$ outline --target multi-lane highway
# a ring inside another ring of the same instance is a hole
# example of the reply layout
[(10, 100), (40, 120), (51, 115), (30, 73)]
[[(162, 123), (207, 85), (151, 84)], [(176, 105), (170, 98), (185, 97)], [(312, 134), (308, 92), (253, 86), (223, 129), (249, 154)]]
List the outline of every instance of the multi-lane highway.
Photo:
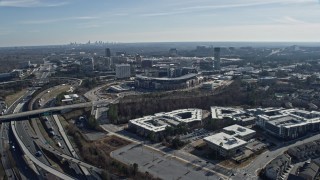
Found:
[[(33, 126), (30, 125), (30, 117), (34, 116), (38, 117), (43, 113), (49, 113), (57, 111), (61, 111), (67, 109), (88, 107), (105, 104), (106, 102), (102, 101), (77, 104), (65, 106), (48, 108), (26, 112), (21, 112), (35, 90), (29, 90), (22, 96), (11, 106), (7, 110), (4, 115), (0, 117), (1, 126), (0, 131), (1, 138), (0, 147), (0, 152), (2, 156), (1, 160), (5, 170), (8, 179), (85, 179), (100, 179), (96, 172), (100, 173), (102, 170), (98, 168), (79, 160), (79, 158), (75, 153), (74, 149), (70, 149), (71, 143), (62, 138), (61, 131), (65, 134), (62, 128), (51, 119), (54, 125), (53, 128), (55, 132), (58, 136), (54, 136), (53, 140), (59, 141), (60, 147), (53, 146), (49, 145), (43, 137), (36, 122), (31, 121)], [(58, 157), (66, 160), (70, 163), (70, 168), (74, 170), (75, 174), (69, 175), (64, 172), (60, 171), (53, 167), (52, 161), (50, 160), (43, 154), (42, 149), (45, 149)], [(42, 84), (48, 80), (52, 67), (50, 64), (46, 63), (35, 73), (38, 78), (38, 83)], [(82, 80), (76, 79), (71, 80), (77, 82), (73, 85), (78, 85), (82, 83)], [(90, 177), (91, 172), (95, 175)], [(34, 173), (30, 172), (31, 168)], [(31, 173), (24, 173), (28, 171)], [(15, 161), (20, 163), (16, 164)]]
[[(36, 149), (31, 148), (31, 146), (29, 147), (30, 144), (29, 143), (34, 143), (27, 140), (28, 138), (23, 139), (23, 136), (20, 136), (17, 131), (19, 131), (19, 129), (18, 129), (15, 121), (12, 121), (11, 124), (12, 130), (15, 137), (18, 142), (19, 145), (22, 150), (28, 157), (33, 162), (42, 169), (62, 179), (71, 180), (75, 179), (61, 172), (56, 170), (49, 165), (42, 162), (40, 158), (44, 157), (43, 156), (37, 155), (39, 157), (35, 157), (35, 155), (30, 151), (34, 151)], [(24, 140), (28, 141), (27, 142), (27, 143), (24, 143)], [(33, 149), (31, 150), (27, 149), (29, 148)], [(25, 145), (26, 144), (28, 145)]]
[[(60, 142), (63, 143), (64, 149), (66, 155), (70, 155), (74, 157), (75, 158), (79, 159), (79, 157), (74, 149), (66, 135), (66, 134), (63, 128), (57, 115), (53, 115), (54, 127), (54, 128), (58, 135), (59, 133), (61, 138), (62, 137)], [(90, 177), (91, 175), (87, 168), (80, 166), (81, 171), (87, 176)]]
[[(10, 123), (6, 122), (5, 122), (1, 124), (0, 135), (1, 133), (1, 141), (0, 146), (1, 160), (6, 174), (9, 180), (10, 179), (16, 179), (19, 177), (26, 177), (14, 169), (13, 159), (14, 157), (18, 158), (19, 157), (12, 153), (16, 151), (15, 145), (12, 140), (11, 141), (9, 136), (10, 132)], [(20, 112), (22, 106), (21, 102), (28, 96), (34, 92), (32, 91), (27, 91), (25, 94), (18, 99), (8, 108), (4, 114), (8, 114)]]
[[(60, 137), (63, 137), (57, 127), (56, 122), (52, 117), (53, 116), (48, 116), (46, 117), (51, 123), (52, 127), (52, 131), (54, 131), (55, 135), (55, 136), (51, 138), (54, 140), (56, 144), (57, 149), (56, 151), (54, 147), (48, 146), (50, 152), (57, 152), (55, 151), (61, 152), (65, 155), (68, 156), (72, 156), (70, 155), (76, 152), (72, 149), (72, 151), (70, 151), (67, 145), (68, 145), (69, 141), (66, 143), (65, 139)], [(69, 161), (70, 168), (72, 168), (75, 172), (78, 180), (79, 179), (86, 179), (86, 176), (90, 176), (90, 174), (86, 168), (79, 167), (77, 164), (71, 161)], [(58, 144), (59, 142), (59, 146)]]

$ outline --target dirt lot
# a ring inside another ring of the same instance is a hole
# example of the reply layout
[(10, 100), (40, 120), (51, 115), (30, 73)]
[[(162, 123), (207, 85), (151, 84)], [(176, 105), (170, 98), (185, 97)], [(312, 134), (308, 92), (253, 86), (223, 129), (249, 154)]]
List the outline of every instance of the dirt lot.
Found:
[(127, 145), (131, 143), (127, 141), (118, 137), (114, 136), (109, 136), (104, 138), (100, 140), (98, 140), (93, 142), (94, 146), (98, 148), (97, 149), (104, 151), (105, 153), (109, 155), (111, 151), (113, 151), (117, 149)]
[(88, 115), (89, 112), (90, 114), (91, 108), (87, 108), (85, 109), (79, 109), (75, 110), (65, 113), (62, 114), (63, 118), (67, 120), (68, 121), (72, 119), (76, 119), (80, 117), (78, 116), (87, 115)]

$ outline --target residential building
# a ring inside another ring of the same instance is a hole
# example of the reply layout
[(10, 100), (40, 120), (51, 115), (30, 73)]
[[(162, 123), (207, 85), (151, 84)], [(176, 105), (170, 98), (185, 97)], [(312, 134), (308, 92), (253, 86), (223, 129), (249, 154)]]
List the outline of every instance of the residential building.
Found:
[(152, 133), (157, 137), (161, 137), (159, 136), (164, 135), (166, 127), (174, 127), (180, 124), (181, 123), (186, 123), (190, 126), (201, 123), (202, 121), (202, 110), (200, 109), (179, 109), (181, 110), (176, 110), (171, 112), (167, 112), (157, 113), (153, 116), (146, 116), (141, 118), (130, 120), (128, 125), (130, 129), (134, 131), (138, 134), (143, 136), (147, 136), (151, 133)]
[(290, 174), (289, 178), (287, 179), (302, 180), (313, 180), (317, 179), (317, 178), (319, 171), (319, 165), (313, 161), (309, 162), (305, 162), (302, 166), (298, 168), (296, 172), (293, 173), (295, 174)]
[(266, 165), (265, 170), (265, 176), (270, 179), (274, 180), (278, 180), (286, 178), (284, 177), (283, 177), (286, 170), (286, 169), (290, 168), (291, 162), (291, 157), (287, 154), (283, 154), (277, 157), (268, 164)]
[(317, 141), (305, 143), (294, 147), (289, 148), (287, 152), (291, 157), (297, 161), (304, 161), (310, 158), (310, 157), (314, 157), (319, 155), (320, 151), (319, 152), (320, 146), (320, 142), (319, 140)]
[(294, 139), (305, 135), (311, 131), (320, 131), (320, 112), (314, 111), (308, 111), (296, 109), (281, 109), (267, 108), (265, 109), (259, 108), (254, 112), (258, 114), (256, 124), (271, 134), (279, 137), (285, 139)]

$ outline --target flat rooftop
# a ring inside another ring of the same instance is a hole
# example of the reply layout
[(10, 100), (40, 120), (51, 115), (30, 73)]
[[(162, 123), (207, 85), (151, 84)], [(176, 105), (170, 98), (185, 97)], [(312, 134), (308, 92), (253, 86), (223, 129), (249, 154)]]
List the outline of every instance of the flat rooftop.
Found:
[(306, 121), (299, 120), (296, 118), (289, 115), (287, 116), (280, 117), (274, 120), (268, 122), (271, 124), (278, 126), (280, 125), (281, 126), (288, 126), (298, 124), (300, 124)]
[(224, 149), (229, 150), (240, 147), (247, 144), (247, 142), (245, 141), (228, 134), (221, 132), (208, 137), (204, 138), (204, 142), (205, 141), (210, 144), (215, 144), (213, 145), (219, 146)]
[(152, 77), (140, 75), (136, 75), (136, 78), (138, 78), (146, 80), (150, 80), (165, 81), (172, 81), (185, 80), (189, 79), (194, 78), (198, 75), (194, 73), (189, 73), (191, 74), (187, 74), (183, 76), (172, 78), (164, 78)]
[(211, 106), (211, 111), (212, 119), (223, 119), (225, 117), (230, 117), (230, 118), (237, 114), (242, 114), (245, 112), (240, 109), (225, 107), (221, 107), (213, 106), (212, 108)]
[(142, 128), (146, 129), (150, 131), (157, 132), (164, 131), (167, 126), (176, 126), (182, 122), (187, 123), (198, 121), (202, 121), (202, 110), (200, 109), (180, 109), (182, 110), (177, 110), (170, 112), (157, 113), (153, 116), (146, 116), (141, 118), (130, 120), (130, 123), (134, 124)]
[(239, 125), (231, 125), (233, 126), (229, 126), (222, 129), (229, 132), (231, 132), (235, 133), (232, 135), (237, 136), (237, 135), (241, 137), (242, 137), (253, 134), (254, 132), (255, 134), (255, 131), (251, 129), (244, 127), (243, 127)]
[(176, 110), (169, 112), (160, 113), (156, 113), (155, 116), (168, 116), (172, 117), (176, 119), (180, 122), (184, 122), (187, 123), (195, 121), (201, 121), (202, 119), (202, 110), (200, 109), (194, 109), (190, 108), (188, 109), (184, 109)]

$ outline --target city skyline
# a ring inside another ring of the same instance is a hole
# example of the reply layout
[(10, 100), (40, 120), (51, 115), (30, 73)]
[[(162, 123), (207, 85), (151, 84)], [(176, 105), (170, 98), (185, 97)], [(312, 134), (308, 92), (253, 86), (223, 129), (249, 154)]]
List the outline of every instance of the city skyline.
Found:
[(253, 0), (240, 0), (236, 2), (229, 0), (222, 1), (212, 0), (169, 0), (155, 1), (139, 0), (135, 1), (125, 0), (119, 2), (98, 0), (94, 3), (82, 0), (77, 1), (73, 0), (4, 0), (0, 2), (1, 27), (0, 28), (0, 46), (40, 45), (61, 44), (72, 42), (102, 41), (125, 42), (162, 42), (195, 41), (239, 41), (312, 42), (320, 42), (318, 33), (320, 29), (319, 14), (319, 0), (273, 0), (269, 1)]

